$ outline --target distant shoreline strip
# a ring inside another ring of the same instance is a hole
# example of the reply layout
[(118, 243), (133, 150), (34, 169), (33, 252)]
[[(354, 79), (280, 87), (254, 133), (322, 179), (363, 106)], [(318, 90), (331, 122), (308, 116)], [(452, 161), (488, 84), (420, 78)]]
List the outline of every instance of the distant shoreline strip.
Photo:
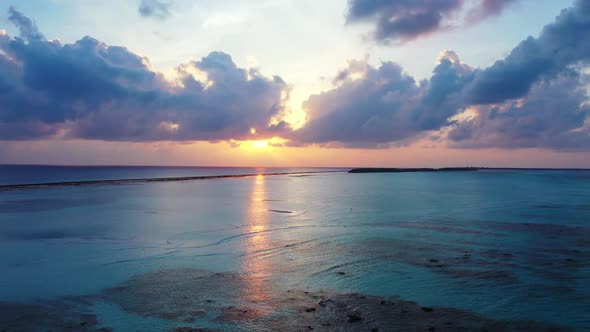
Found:
[(357, 168), (349, 170), (348, 173), (394, 173), (417, 172), (454, 172), (477, 171), (481, 168), (473, 167), (447, 167), (445, 168)]
[(348, 173), (396, 173), (419, 172), (462, 172), (485, 171), (590, 171), (590, 169), (582, 168), (521, 168), (499, 167), (444, 167), (442, 168), (354, 168), (348, 171)]
[(221, 175), (188, 176), (180, 177), (168, 177), (146, 178), (124, 179), (91, 180), (79, 181), (50, 182), (46, 183), (12, 184), (4, 185), (0, 185), (0, 190), (25, 189), (34, 189), (50, 187), (77, 186), (100, 185), (116, 185), (155, 182), (170, 182), (183, 181), (206, 180), (216, 179), (239, 178), (262, 176), (298, 175), (305, 174), (334, 173), (343, 173), (348, 171), (346, 170), (327, 170), (323, 171), (318, 171), (283, 172), (267, 173), (249, 173), (243, 174)]

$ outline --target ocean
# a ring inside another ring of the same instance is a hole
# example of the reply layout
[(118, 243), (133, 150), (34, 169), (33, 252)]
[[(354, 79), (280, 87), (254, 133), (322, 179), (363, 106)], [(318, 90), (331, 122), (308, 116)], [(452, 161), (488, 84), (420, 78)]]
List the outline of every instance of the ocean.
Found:
[(244, 177), (158, 182), (132, 182), (0, 189), (0, 330), (15, 331), (57, 330), (80, 331), (188, 331), (192, 328), (226, 331), (298, 331), (302, 330), (377, 331), (404, 330), (454, 331), (569, 330), (590, 332), (590, 170), (482, 170), (470, 172), (438, 172), (351, 174), (339, 169), (298, 169), (0, 166), (0, 185), (196, 176), (254, 174)]

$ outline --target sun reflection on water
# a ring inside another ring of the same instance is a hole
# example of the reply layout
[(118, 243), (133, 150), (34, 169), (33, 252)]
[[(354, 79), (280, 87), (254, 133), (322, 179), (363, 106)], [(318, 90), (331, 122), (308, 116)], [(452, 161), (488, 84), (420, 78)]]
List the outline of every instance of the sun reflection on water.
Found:
[(242, 270), (245, 276), (242, 292), (242, 300), (255, 303), (260, 302), (267, 302), (272, 298), (271, 289), (269, 285), (269, 279), (272, 273), (272, 269), (266, 251), (270, 245), (268, 230), (269, 230), (269, 215), (266, 197), (266, 192), (265, 177), (262, 175), (258, 175), (253, 182), (245, 223), (250, 234), (246, 239), (244, 245), (245, 254), (242, 263)]

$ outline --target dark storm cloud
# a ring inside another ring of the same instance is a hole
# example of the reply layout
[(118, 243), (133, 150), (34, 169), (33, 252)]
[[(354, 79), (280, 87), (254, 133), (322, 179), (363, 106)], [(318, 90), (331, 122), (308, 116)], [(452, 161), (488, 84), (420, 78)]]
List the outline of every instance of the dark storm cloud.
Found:
[[(400, 41), (407, 41), (435, 31), (453, 27), (448, 21), (455, 18), (467, 2), (463, 0), (439, 0), (435, 1), (427, 0), (349, 0), (347, 19), (348, 24), (362, 21), (374, 23), (373, 39), (381, 42)], [(464, 19), (466, 24), (472, 24), (501, 13), (504, 8), (516, 0), (480, 0), (475, 7), (471, 8)]]
[[(133, 141), (160, 140), (224, 140), (250, 137), (250, 128), (256, 128), (258, 135), (264, 136), (286, 128), (284, 123), (268, 124), (282, 109), (288, 90), (287, 84), (278, 76), (268, 78), (253, 69), (249, 71), (236, 66), (229, 55), (222, 52), (213, 52), (200, 60), (186, 63), (177, 68), (179, 82), (171, 83), (160, 74), (152, 71), (147, 59), (139, 56), (122, 47), (110, 46), (90, 37), (85, 37), (73, 44), (62, 44), (57, 41), (47, 41), (37, 30), (33, 22), (15, 10), (10, 9), (11, 20), (21, 31), (22, 38), (14, 38), (0, 33), (0, 139), (32, 139), (60, 134), (68, 137)], [(204, 78), (197, 80), (191, 73), (199, 72)]]
[[(334, 81), (336, 88), (311, 97), (305, 105), (309, 116), (309, 123), (294, 134), (297, 140), (304, 142), (316, 142), (340, 146), (372, 145), (378, 147), (390, 142), (401, 143), (424, 137), (435, 130), (447, 133), (454, 147), (542, 147), (554, 149), (590, 149), (590, 114), (588, 110), (587, 80), (583, 72), (587, 69), (590, 55), (590, 2), (580, 0), (571, 8), (563, 10), (553, 23), (545, 26), (538, 38), (529, 37), (512, 50), (507, 57), (484, 69), (473, 69), (460, 62), (456, 54), (448, 51), (443, 55), (429, 80), (417, 83), (396, 64), (386, 62), (378, 68), (366, 65), (363, 78), (352, 80), (347, 70), (340, 72)], [(465, 110), (476, 111), (475, 117), (466, 117)], [(365, 2), (377, 6), (386, 2)], [(375, 8), (363, 7), (370, 13)]]
[(171, 14), (170, 10), (171, 2), (156, 0), (140, 0), (140, 3), (138, 9), (139, 14), (144, 17), (152, 17), (160, 19), (164, 19), (168, 18)]

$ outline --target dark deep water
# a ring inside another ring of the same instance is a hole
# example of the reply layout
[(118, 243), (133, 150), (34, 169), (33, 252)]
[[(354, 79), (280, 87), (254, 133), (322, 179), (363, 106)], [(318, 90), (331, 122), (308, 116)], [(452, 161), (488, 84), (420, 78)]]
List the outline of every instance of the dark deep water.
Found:
[[(372, 330), (479, 330), (545, 330), (552, 326), (590, 332), (590, 171), (517, 171), (513, 170), (442, 173), (356, 174), (329, 173), (172, 182), (44, 188), (0, 191), (0, 331), (55, 330), (94, 331), (109, 328), (119, 331), (162, 331), (183, 327), (199, 327), (223, 330)], [(0, 184), (72, 181), (135, 177), (213, 175), (209, 168), (136, 169), (55, 168), (48, 170), (1, 166)], [(251, 173), (238, 169), (214, 169), (220, 172)]]

